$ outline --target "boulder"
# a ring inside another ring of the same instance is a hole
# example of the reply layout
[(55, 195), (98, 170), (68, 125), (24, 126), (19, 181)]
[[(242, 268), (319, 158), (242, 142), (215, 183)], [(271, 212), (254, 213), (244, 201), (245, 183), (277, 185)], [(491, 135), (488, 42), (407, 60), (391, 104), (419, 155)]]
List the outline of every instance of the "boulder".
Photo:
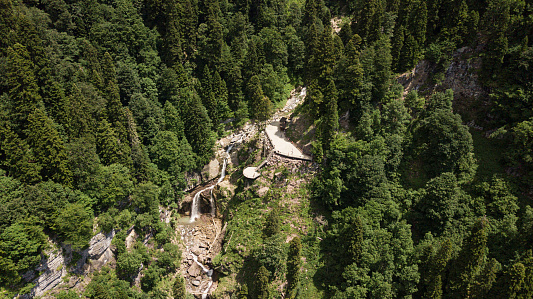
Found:
[(202, 171), (202, 173), (206, 175), (207, 176), (206, 178), (207, 180), (211, 180), (217, 177), (218, 177), (220, 165), (219, 161), (215, 158), (208, 163), (210, 164), (205, 165)]
[(187, 273), (192, 277), (196, 277), (202, 274), (202, 269), (197, 263), (193, 263), (191, 267), (188, 268)]
[(261, 197), (265, 196), (268, 192), (269, 191), (269, 187), (266, 186), (261, 188), (257, 191), (257, 196), (260, 197)]

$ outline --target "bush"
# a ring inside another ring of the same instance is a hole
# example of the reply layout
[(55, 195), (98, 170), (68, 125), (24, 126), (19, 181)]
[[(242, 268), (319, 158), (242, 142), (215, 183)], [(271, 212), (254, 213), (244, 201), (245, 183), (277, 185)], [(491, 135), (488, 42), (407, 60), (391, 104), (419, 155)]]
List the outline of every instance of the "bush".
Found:
[(107, 212), (102, 214), (98, 217), (98, 225), (103, 233), (107, 233), (111, 231), (115, 225), (113, 217)]
[(131, 282), (140, 267), (142, 258), (140, 254), (131, 252), (125, 252), (118, 257), (116, 268), (117, 275), (122, 279), (126, 280)]
[(144, 275), (141, 280), (141, 289), (146, 292), (148, 292), (152, 290), (157, 284), (160, 280), (165, 270), (160, 268), (155, 265), (151, 265), (145, 270), (144, 271)]
[(285, 274), (286, 266), (286, 255), (285, 244), (282, 236), (278, 234), (271, 237), (265, 239), (264, 243), (261, 247), (256, 250), (254, 255), (258, 262), (272, 273), (272, 275), (276, 276), (280, 279)]

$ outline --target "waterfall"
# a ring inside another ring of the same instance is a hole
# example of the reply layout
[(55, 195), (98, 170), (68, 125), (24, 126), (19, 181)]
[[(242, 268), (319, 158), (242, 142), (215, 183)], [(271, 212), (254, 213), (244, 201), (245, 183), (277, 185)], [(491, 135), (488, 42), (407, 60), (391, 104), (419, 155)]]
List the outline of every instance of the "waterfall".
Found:
[(211, 215), (215, 217), (215, 205), (213, 195), (213, 190), (219, 183), (223, 181), (226, 171), (227, 161), (229, 158), (229, 154), (233, 147), (235, 143), (238, 143), (242, 141), (242, 136), (239, 140), (229, 145), (226, 151), (226, 157), (224, 158), (223, 165), (220, 176), (216, 183), (213, 185), (197, 192), (193, 198), (191, 209), (190, 219), (190, 223), (194, 222), (194, 221), (200, 217), (200, 211), (199, 213), (200, 203), (200, 197), (203, 192), (210, 189), (210, 197)]

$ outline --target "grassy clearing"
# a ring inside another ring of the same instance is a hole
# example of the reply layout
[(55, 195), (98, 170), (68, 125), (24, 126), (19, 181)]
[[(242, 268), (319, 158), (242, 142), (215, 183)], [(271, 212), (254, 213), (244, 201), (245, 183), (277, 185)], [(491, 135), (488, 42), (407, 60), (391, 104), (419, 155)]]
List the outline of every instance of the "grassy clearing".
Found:
[[(279, 212), (281, 223), (281, 236), (284, 241), (285, 250), (288, 250), (288, 241), (298, 235), (302, 240), (301, 298), (322, 298), (323, 294), (315, 285), (315, 274), (320, 265), (320, 239), (316, 237), (317, 225), (313, 219), (316, 215), (315, 206), (311, 201), (307, 183), (309, 176), (298, 172), (291, 172), (284, 164), (265, 168), (261, 179), (250, 182), (241, 181), (235, 196), (230, 201), (227, 208), (227, 217), (228, 225), (223, 250), (215, 259), (214, 263), (218, 271), (222, 273), (217, 290), (213, 297), (217, 298), (233, 294), (243, 285), (247, 284), (251, 293), (250, 286), (255, 284), (255, 275), (259, 264), (254, 259), (254, 251), (262, 246), (264, 242), (263, 230), (267, 216), (274, 207), (279, 207)], [(272, 281), (270, 287), (270, 298), (279, 298), (285, 282), (283, 278)], [(271, 189), (262, 197), (258, 197), (257, 191), (266, 185)]]

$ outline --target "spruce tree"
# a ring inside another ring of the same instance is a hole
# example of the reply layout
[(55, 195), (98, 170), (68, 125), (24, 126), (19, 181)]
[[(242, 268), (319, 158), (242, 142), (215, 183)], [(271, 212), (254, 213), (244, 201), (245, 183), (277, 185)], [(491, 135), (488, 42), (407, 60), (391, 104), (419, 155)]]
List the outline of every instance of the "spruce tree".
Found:
[(275, 206), (270, 212), (266, 220), (265, 226), (263, 231), (265, 236), (267, 237), (271, 237), (279, 233), (280, 233), (281, 227), (281, 221), (279, 213), (279, 208)]
[(215, 126), (219, 123), (219, 118), (217, 100), (213, 88), (213, 79), (209, 68), (206, 64), (203, 69), (202, 75), (201, 86), (201, 92), (202, 102), (204, 106), (207, 110), (209, 116), (211, 120)]
[(102, 120), (99, 124), (97, 131), (96, 137), (97, 151), (99, 157), (104, 165), (109, 165), (123, 162), (123, 154), (120, 147), (118, 137), (115, 131), (107, 120)]
[(68, 104), (67, 117), (68, 123), (65, 125), (70, 137), (73, 138), (77, 138), (85, 136), (94, 131), (94, 130), (91, 126), (91, 117), (88, 113), (89, 109), (87, 100), (86, 100), (81, 91), (76, 84), (73, 84), (70, 97), (69, 95)]
[(211, 131), (212, 124), (205, 107), (202, 104), (198, 95), (193, 91), (188, 91), (184, 96), (184, 110), (188, 113), (183, 114), (185, 127), (189, 128), (185, 132), (187, 140), (192, 147), (194, 152), (199, 156), (199, 164), (206, 163), (211, 155), (214, 142), (214, 137)]
[(226, 83), (221, 77), (219, 72), (215, 71), (212, 82), (212, 89), (216, 99), (217, 103), (217, 113), (220, 121), (226, 118), (230, 115), (230, 110), (228, 104), (228, 92), (227, 88)]
[(421, 273), (421, 282), (425, 290), (423, 298), (435, 298), (433, 299), (441, 298), (443, 293), (442, 284), (443, 277), (442, 276), (445, 272), (446, 267), (450, 259), (453, 252), (452, 249), (452, 244), (450, 239), (446, 239), (446, 240), (442, 242), (438, 251), (434, 254), (427, 260), (426, 265), (423, 265), (424, 273)]
[(358, 119), (362, 112), (364, 104), (362, 101), (364, 73), (362, 65), (359, 58), (360, 56), (360, 47), (361, 39), (358, 35), (354, 35), (348, 42), (344, 50), (345, 52), (345, 66), (341, 74), (338, 85), (339, 87), (339, 106), (344, 109), (348, 108), (355, 116), (354, 119)]
[(347, 233), (348, 244), (347, 253), (349, 257), (351, 263), (359, 263), (361, 256), (363, 252), (363, 242), (364, 242), (363, 238), (364, 230), (362, 221), (360, 217), (356, 216), (353, 220), (353, 222), (349, 224), (349, 227)]
[(82, 56), (84, 61), (86, 62), (91, 75), (90, 80), (93, 85), (100, 90), (103, 91), (103, 80), (101, 76), (106, 74), (102, 74), (102, 69), (97, 49), (87, 40), (85, 38), (82, 42), (82, 50), (83, 48)]
[(502, 276), (498, 279), (497, 284), (494, 288), (492, 292), (495, 298), (508, 299), (512, 299), (517, 298), (517, 296), (522, 289), (524, 285), (524, 281), (526, 274), (526, 270), (525, 266), (521, 262), (517, 262), (507, 268), (504, 272)]
[(465, 298), (469, 295), (468, 292), (471, 286), (474, 282), (474, 278), (480, 269), (485, 256), (487, 239), (487, 219), (482, 218), (474, 225), (469, 236), (465, 240), (457, 258), (452, 265), (449, 275), (448, 292), (452, 298)]
[(256, 106), (255, 114), (257, 119), (260, 121), (263, 121), (268, 120), (271, 114), (272, 106), (270, 99), (266, 96), (263, 96), (259, 102)]
[(40, 174), (41, 169), (41, 165), (35, 162), (34, 155), (26, 141), (20, 138), (11, 128), (10, 124), (6, 121), (0, 120), (0, 164), (6, 171), (8, 176), (12, 176), (27, 184), (31, 184), (39, 182), (42, 178)]
[(178, 138), (181, 139), (185, 138), (184, 131), (184, 125), (181, 117), (178, 111), (170, 101), (166, 101), (163, 109), (165, 122), (165, 126), (166, 130), (170, 131), (175, 133)]
[(271, 104), (269, 99), (263, 93), (260, 80), (258, 76), (253, 76), (250, 80), (247, 86), (247, 93), (249, 101), (249, 105), (252, 111), (252, 116), (259, 120), (266, 120), (270, 116)]
[(239, 290), (238, 297), (236, 298), (241, 299), (248, 299), (248, 288), (246, 284), (242, 284)]
[(337, 100), (337, 90), (334, 83), (332, 79), (330, 79), (327, 84), (324, 90), (325, 112), (322, 114), (324, 119), (322, 125), (322, 143), (326, 150), (329, 150), (339, 125), (338, 107)]
[(67, 127), (69, 123), (68, 110), (69, 102), (62, 87), (59, 83), (54, 81), (49, 88), (50, 93), (48, 97), (44, 98), (45, 105), (50, 113), (52, 118), (57, 122)]
[(310, 114), (314, 119), (318, 119), (322, 115), (320, 109), (324, 104), (324, 97), (320, 89), (319, 85), (318, 80), (314, 79), (310, 81), (307, 87), (307, 94), (305, 100), (305, 104), (308, 105)]
[(471, 298), (481, 299), (483, 298), (487, 298), (491, 292), (492, 287), (496, 280), (497, 275), (500, 270), (501, 266), (497, 260), (493, 258), (485, 263), (483, 269), (480, 273), (476, 278), (476, 282), (471, 288), (469, 293), (470, 293)]
[(367, 1), (361, 1), (354, 17), (356, 21), (352, 23), (352, 30), (355, 34), (359, 34), (363, 40), (364, 44), (369, 44), (379, 38), (382, 24), (384, 16), (386, 4), (384, 0), (371, 0)]
[(269, 294), (268, 289), (270, 272), (263, 266), (261, 266), (258, 271), (256, 276), (257, 282), (256, 284), (257, 288), (256, 290), (258, 299), (268, 299)]
[(391, 67), (392, 61), (390, 40), (389, 40), (388, 36), (381, 36), (381, 38), (375, 43), (374, 47), (375, 51), (375, 55), (373, 59), (373, 70), (371, 74), (369, 74), (373, 85), (372, 90), (373, 97), (376, 99), (382, 99), (385, 95), (388, 89), (390, 84), (391, 74)]
[(16, 15), (14, 11), (12, 1), (10, 0), (0, 0), (0, 54), (4, 55), (8, 47), (14, 44), (14, 42), (17, 38), (16, 33), (13, 29), (16, 28), (17, 20)]
[(519, 298), (533, 298), (533, 254), (532, 250), (527, 250), (525, 257), (522, 261), (522, 263), (525, 267), (525, 274), (523, 286), (520, 292), (519, 293)]
[(301, 265), (301, 241), (299, 237), (295, 237), (289, 242), (289, 247), (287, 263), (287, 280), (288, 284), (287, 297), (285, 298), (295, 298), (297, 297), (299, 282), (299, 273)]
[[(420, 1), (416, 9), (416, 13), (414, 15), (414, 19), (412, 22), (412, 30), (415, 40), (419, 47), (419, 49), (423, 49), (426, 39), (426, 29), (427, 25), (428, 13), (426, 1)], [(417, 57), (419, 57), (420, 51), (417, 52)]]
[(28, 116), (28, 128), (26, 134), (28, 137), (28, 142), (34, 153), (37, 163), (42, 167), (41, 174), (44, 179), (51, 179), (57, 182), (68, 186), (71, 185), (71, 179), (72, 175), (67, 165), (67, 155), (63, 140), (55, 128), (53, 121), (40, 109), (35, 109), (35, 111)]
[(401, 49), (398, 64), (398, 70), (402, 71), (404, 70), (411, 69), (415, 64), (417, 59), (418, 45), (414, 37), (410, 34), (406, 34), (406, 37), (403, 45)]
[(13, 128), (17, 134), (22, 134), (27, 127), (27, 117), (38, 108), (42, 108), (42, 98), (39, 92), (39, 88), (37, 84), (37, 80), (34, 72), (35, 66), (26, 47), (18, 43), (7, 49), (6, 66), (6, 72), (4, 78), (7, 89), (12, 102), (12, 119)]
[(174, 283), (172, 291), (173, 291), (173, 298), (176, 299), (185, 299), (187, 296), (185, 282), (184, 278), (180, 275), (177, 275), (176, 279)]
[(393, 62), (392, 67), (395, 72), (401, 72), (403, 71), (403, 67), (400, 61), (402, 52), (402, 49), (404, 45), (405, 33), (405, 28), (402, 26), (397, 26), (393, 37), (392, 42), (391, 54)]
[(180, 22), (181, 12), (180, 14), (181, 7), (179, 2), (175, 0), (171, 1), (168, 1), (167, 8), (165, 14), (166, 20), (165, 33), (163, 37), (163, 43), (162, 48), (164, 55), (164, 61), (169, 68), (177, 64), (180, 64), (183, 56), (183, 52), (181, 44), (181, 33)]

